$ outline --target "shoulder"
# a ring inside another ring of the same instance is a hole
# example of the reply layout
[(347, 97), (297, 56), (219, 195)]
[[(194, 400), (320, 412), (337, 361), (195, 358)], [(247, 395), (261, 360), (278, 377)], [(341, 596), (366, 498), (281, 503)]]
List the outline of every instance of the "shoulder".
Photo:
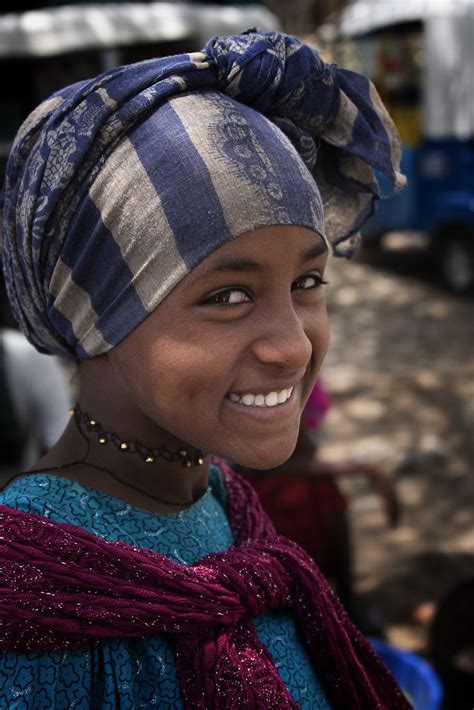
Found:
[(83, 526), (85, 515), (81, 508), (80, 501), (72, 490), (72, 482), (56, 476), (45, 473), (34, 474), (22, 476), (11, 482), (0, 494), (0, 504), (24, 512), (50, 517), (57, 522), (65, 522)]

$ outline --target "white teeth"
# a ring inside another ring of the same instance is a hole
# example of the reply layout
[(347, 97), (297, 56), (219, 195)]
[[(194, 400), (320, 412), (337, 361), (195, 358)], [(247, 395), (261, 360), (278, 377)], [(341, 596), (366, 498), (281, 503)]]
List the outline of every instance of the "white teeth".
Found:
[(254, 395), (252, 394), (247, 394), (240, 396), (234, 393), (229, 393), (229, 399), (234, 402), (238, 402), (247, 406), (272, 407), (285, 402), (289, 399), (293, 391), (294, 387), (290, 387), (279, 391), (273, 391), (265, 395), (261, 394)]
[(265, 396), (265, 405), (270, 407), (274, 406), (278, 404), (278, 393), (276, 392), (271, 392)]
[(250, 394), (246, 394), (241, 398), (241, 402), (246, 405), (253, 405), (255, 401), (255, 399), (254, 395)]

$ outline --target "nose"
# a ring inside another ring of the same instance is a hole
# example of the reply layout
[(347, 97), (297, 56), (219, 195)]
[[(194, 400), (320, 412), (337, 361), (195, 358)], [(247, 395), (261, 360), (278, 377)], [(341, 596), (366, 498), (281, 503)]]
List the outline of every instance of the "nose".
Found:
[(277, 366), (292, 371), (305, 370), (310, 362), (313, 352), (313, 344), (308, 330), (305, 326), (305, 318), (290, 304), (284, 307), (280, 304), (278, 308), (274, 308), (262, 315), (258, 334), (253, 344), (253, 353), (262, 364)]

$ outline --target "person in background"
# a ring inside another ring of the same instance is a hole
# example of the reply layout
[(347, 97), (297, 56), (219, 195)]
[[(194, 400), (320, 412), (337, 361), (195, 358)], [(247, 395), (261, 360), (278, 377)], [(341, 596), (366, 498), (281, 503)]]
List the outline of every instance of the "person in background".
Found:
[(471, 710), (473, 706), (474, 690), (474, 575), (460, 578), (442, 597), (437, 607), (433, 609), (433, 615), (429, 623), (429, 637), (428, 650), (429, 658), (442, 681), (444, 690), (443, 710)]
[(8, 475), (19, 470), (26, 470), (55, 444), (63, 432), (68, 422), (68, 410), (71, 405), (71, 393), (62, 364), (58, 358), (39, 353), (27, 340), (22, 333), (11, 328), (0, 328), (0, 488), (8, 479)]
[(257, 492), (263, 507), (274, 523), (277, 531), (298, 543), (313, 557), (334, 587), (350, 614), (367, 633), (384, 635), (375, 613), (360, 610), (354, 592), (351, 536), (348, 515), (348, 499), (338, 482), (341, 477), (362, 475), (368, 478), (382, 499), (388, 523), (391, 527), (396, 526), (399, 516), (399, 504), (395, 489), (380, 467), (370, 462), (347, 459), (333, 462), (321, 460), (319, 456), (319, 447), (321, 436), (321, 426), (331, 406), (331, 400), (320, 375), (304, 407), (297, 444), (293, 455), (281, 466), (276, 469), (262, 471), (240, 470), (246, 474)]

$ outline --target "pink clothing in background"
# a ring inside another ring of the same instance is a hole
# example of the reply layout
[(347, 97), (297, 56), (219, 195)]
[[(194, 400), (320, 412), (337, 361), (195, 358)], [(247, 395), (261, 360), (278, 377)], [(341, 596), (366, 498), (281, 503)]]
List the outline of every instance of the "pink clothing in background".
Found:
[(303, 412), (303, 420), (306, 430), (311, 431), (317, 429), (320, 425), (331, 405), (331, 401), (329, 396), (323, 385), (320, 378), (318, 378), (307, 402)]

